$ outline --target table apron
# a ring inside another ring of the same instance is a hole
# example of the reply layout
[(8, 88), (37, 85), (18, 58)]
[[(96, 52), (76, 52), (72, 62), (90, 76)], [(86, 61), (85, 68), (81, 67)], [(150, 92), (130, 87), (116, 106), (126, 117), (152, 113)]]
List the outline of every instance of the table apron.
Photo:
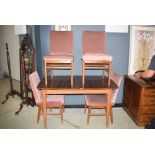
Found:
[(71, 89), (59, 90), (55, 89), (57, 90), (50, 89), (52, 90), (48, 89), (47, 91), (45, 88), (45, 94), (62, 94), (75, 95), (73, 94), (77, 95), (80, 94), (78, 95), (89, 94), (108, 94), (112, 92), (112, 89), (103, 89), (99, 90), (93, 89), (95, 90), (91, 89), (92, 90), (88, 89), (90, 90), (84, 89), (77, 89), (79, 90)]

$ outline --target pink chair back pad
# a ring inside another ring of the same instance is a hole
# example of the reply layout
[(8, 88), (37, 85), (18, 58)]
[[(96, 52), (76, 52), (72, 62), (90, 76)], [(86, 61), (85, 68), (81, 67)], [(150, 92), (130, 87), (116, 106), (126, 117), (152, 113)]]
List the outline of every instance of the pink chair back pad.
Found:
[(29, 75), (29, 79), (32, 91), (36, 102), (36, 104), (41, 104), (42, 102), (42, 95), (40, 90), (38, 89), (37, 88), (38, 85), (40, 81), (40, 78), (36, 70), (34, 73), (33, 71), (33, 73)]
[(105, 32), (96, 32), (90, 31), (87, 31), (83, 32), (83, 54), (87, 53), (92, 54), (101, 54), (106, 53), (105, 34), (106, 36)]
[(73, 55), (73, 32), (71, 31), (51, 31), (50, 34), (50, 55)]
[(121, 83), (122, 77), (117, 73), (112, 71), (111, 74), (111, 79), (117, 84), (118, 88), (114, 90), (113, 91), (111, 98), (112, 105), (115, 104), (116, 99), (119, 88)]
[[(106, 97), (108, 96), (104, 95), (85, 95), (85, 99), (87, 104), (91, 105), (100, 106), (106, 106), (106, 102), (105, 102), (107, 98)], [(117, 95), (119, 87), (121, 83), (122, 77), (115, 72), (112, 72), (111, 75), (111, 79), (117, 84), (118, 88), (114, 90), (113, 91), (111, 95), (111, 105), (114, 105), (116, 100)]]
[[(42, 103), (42, 94), (41, 92), (37, 87), (40, 81), (40, 79), (37, 71), (33, 72), (33, 73), (29, 75), (29, 79), (33, 94), (37, 105), (41, 105)], [(47, 106), (51, 105), (52, 107), (52, 105), (55, 106), (63, 105), (64, 103), (64, 95), (47, 95)]]

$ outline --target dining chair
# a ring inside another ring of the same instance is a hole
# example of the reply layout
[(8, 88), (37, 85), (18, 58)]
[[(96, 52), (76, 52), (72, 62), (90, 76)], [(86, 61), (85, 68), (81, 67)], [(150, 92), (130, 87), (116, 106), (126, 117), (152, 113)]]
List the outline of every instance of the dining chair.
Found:
[(73, 32), (71, 31), (51, 31), (50, 34), (50, 50), (49, 55), (44, 56), (44, 64), (45, 78), (45, 82), (47, 86), (47, 71), (49, 68), (51, 77), (53, 80), (53, 70), (60, 70), (64, 69), (71, 70), (71, 85), (73, 85), (73, 50)]
[[(90, 116), (106, 116), (106, 125), (108, 128), (108, 125), (109, 121), (108, 123), (109, 118), (107, 118), (107, 113), (106, 115), (108, 106), (107, 103), (107, 95), (84, 95), (85, 101), (85, 112), (86, 114), (86, 110), (88, 107), (87, 123), (88, 124), (89, 124)], [(116, 99), (119, 87), (121, 83), (122, 78), (119, 74), (115, 72), (111, 72), (111, 79), (114, 81), (118, 88), (113, 90), (112, 90), (110, 106), (110, 115), (111, 123), (113, 123), (113, 117), (112, 106), (116, 105), (115, 104)], [(105, 113), (92, 113), (91, 110), (94, 109), (105, 109)]]
[(83, 38), (82, 44), (83, 44), (82, 62), (82, 83), (84, 87), (85, 79), (85, 70), (103, 70), (103, 78), (104, 76), (104, 71), (107, 70), (108, 72), (108, 86), (110, 86), (110, 76), (112, 60), (112, 56), (108, 55), (106, 49), (106, 34), (104, 31), (100, 32), (88, 31), (84, 31), (83, 34), (82, 38)]
[[(37, 87), (40, 81), (40, 78), (37, 71), (36, 71), (29, 75), (29, 77), (30, 85), (33, 93), (36, 104), (38, 108), (38, 112), (37, 121), (39, 123), (41, 112), (43, 112), (43, 108), (42, 101), (43, 103), (41, 90), (37, 89)], [(53, 115), (61, 115), (61, 123), (63, 123), (63, 119), (64, 105), (64, 95), (47, 95), (46, 102), (46, 109), (51, 109), (49, 110), (57, 108), (61, 110), (60, 111), (59, 113), (56, 113), (50, 112), (46, 114)]]

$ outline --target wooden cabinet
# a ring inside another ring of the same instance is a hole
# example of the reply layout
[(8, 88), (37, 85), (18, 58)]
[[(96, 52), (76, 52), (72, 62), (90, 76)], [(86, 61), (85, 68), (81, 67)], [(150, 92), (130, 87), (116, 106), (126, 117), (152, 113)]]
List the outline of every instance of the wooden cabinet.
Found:
[(150, 123), (153, 118), (155, 118), (155, 86), (153, 86), (149, 84), (142, 79), (139, 79), (133, 76), (125, 76), (124, 81), (124, 87), (123, 98), (122, 105), (123, 103), (123, 108), (135, 122), (137, 125), (142, 126), (143, 126)]

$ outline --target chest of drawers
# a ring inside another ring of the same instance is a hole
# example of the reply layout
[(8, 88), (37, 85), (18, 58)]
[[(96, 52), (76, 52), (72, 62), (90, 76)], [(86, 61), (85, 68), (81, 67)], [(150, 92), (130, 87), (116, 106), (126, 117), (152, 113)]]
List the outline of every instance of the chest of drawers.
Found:
[(124, 81), (124, 85), (123, 100), (122, 102), (123, 108), (135, 122), (138, 126), (142, 126), (150, 124), (151, 121), (154, 117), (155, 119), (155, 86), (153, 86), (146, 82), (142, 79), (139, 79), (133, 76), (125, 76)]

